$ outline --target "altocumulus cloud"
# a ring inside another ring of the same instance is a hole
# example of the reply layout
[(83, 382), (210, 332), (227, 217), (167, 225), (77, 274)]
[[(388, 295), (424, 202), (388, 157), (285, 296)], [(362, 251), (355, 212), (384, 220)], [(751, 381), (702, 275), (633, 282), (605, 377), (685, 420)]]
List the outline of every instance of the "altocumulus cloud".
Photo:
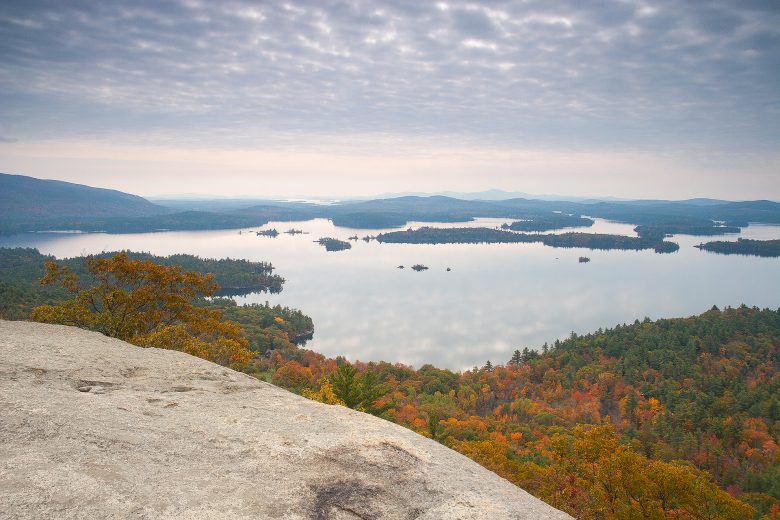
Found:
[(188, 0), (84, 1), (6, 0), (0, 3), (0, 134), (16, 138), (0, 140), (0, 170), (93, 183), (132, 191), (177, 190), (182, 177), (193, 181), (192, 188), (211, 193), (236, 193), (235, 187), (259, 179), (278, 193), (300, 193), (300, 185), (317, 194), (331, 187), (334, 174), (342, 181), (337, 190), (354, 194), (388, 189), (482, 189), (487, 185), (512, 189), (637, 196), (681, 195), (679, 177), (686, 177), (689, 196), (779, 196), (780, 134), (780, 8), (776, 2), (607, 0), (443, 1), (222, 1)]
[(680, 144), (776, 147), (780, 106), (780, 19), (776, 2), (499, 2), (366, 2), (362, 1), (260, 2), (152, 1), (48, 2), (5, 1), (0, 8), (0, 100), (6, 133), (28, 137), (156, 130), (183, 138), (239, 139), (298, 133), (335, 135), (368, 132), (410, 135), (454, 134), (503, 142), (592, 144), (602, 142), (632, 146)]

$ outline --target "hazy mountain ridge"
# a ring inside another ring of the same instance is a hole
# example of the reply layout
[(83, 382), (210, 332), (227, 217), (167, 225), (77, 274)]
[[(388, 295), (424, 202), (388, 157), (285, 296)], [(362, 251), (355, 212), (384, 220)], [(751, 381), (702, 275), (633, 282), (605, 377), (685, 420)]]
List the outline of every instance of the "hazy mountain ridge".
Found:
[[(32, 231), (63, 230), (101, 231), (123, 233), (168, 230), (195, 230), (240, 228), (264, 225), (270, 221), (289, 221), (322, 218), (331, 219), (336, 226), (367, 229), (402, 227), (411, 221), (436, 222), (464, 222), (483, 217), (525, 220), (550, 217), (556, 213), (595, 217), (642, 226), (640, 233), (648, 235), (679, 234), (714, 235), (737, 231), (752, 222), (780, 224), (780, 204), (768, 200), (729, 202), (707, 199), (693, 199), (686, 201), (557, 201), (517, 198), (498, 200), (465, 200), (442, 195), (424, 196), (413, 195), (371, 200), (353, 200), (325, 205), (294, 201), (247, 200), (244, 208), (241, 200), (180, 202), (171, 208), (155, 204), (141, 197), (121, 192), (62, 182), (0, 174), (0, 204), (1, 232), (5, 234)], [(724, 222), (728, 227), (720, 228), (713, 222)]]
[(18, 217), (82, 217), (87, 215), (96, 217), (143, 216), (155, 215), (167, 213), (169, 209), (151, 202), (139, 196), (111, 189), (98, 188), (56, 180), (46, 180), (25, 176), (0, 173), (0, 212), (5, 216), (13, 213)]

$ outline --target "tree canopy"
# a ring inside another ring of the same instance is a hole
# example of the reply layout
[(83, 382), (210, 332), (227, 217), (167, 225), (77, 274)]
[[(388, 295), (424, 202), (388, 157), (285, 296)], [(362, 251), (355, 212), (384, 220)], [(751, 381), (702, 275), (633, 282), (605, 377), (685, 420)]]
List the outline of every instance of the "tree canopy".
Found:
[(219, 288), (211, 275), (183, 271), (180, 267), (159, 265), (147, 260), (133, 260), (124, 252), (109, 258), (86, 258), (86, 268), (91, 280), (85, 284), (68, 268), (53, 262), (47, 263), (42, 285), (59, 284), (71, 294), (71, 298), (56, 304), (39, 306), (32, 310), (31, 318), (37, 321), (75, 326), (92, 330), (141, 346), (180, 350), (224, 365), (240, 367), (246, 364), (252, 357), (245, 334), (238, 324), (224, 319), (220, 310), (195, 305), (197, 298), (214, 295)]

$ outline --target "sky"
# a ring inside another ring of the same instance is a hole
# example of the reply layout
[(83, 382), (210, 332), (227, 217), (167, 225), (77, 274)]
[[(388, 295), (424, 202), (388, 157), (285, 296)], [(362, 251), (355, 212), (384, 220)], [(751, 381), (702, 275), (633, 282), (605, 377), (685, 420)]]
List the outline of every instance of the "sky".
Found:
[(0, 171), (119, 189), (147, 196), (185, 194), (250, 197), (371, 195), (376, 193), (502, 190), (544, 194), (677, 199), (695, 197), (780, 200), (780, 4), (776, 1), (560, 1), (544, 0), (467, 2), (363, 1), (77, 1), (4, 0), (0, 5)]

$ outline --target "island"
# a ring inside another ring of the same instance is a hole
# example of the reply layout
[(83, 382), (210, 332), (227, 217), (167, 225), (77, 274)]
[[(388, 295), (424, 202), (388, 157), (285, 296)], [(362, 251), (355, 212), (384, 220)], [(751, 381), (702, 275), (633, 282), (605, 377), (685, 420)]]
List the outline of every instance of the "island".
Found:
[(552, 213), (547, 215), (529, 217), (525, 219), (502, 225), (501, 228), (505, 230), (532, 232), (540, 232), (572, 227), (589, 227), (594, 224), (594, 220), (577, 215), (573, 215), (558, 213)]
[(331, 252), (339, 251), (351, 249), (352, 245), (348, 242), (328, 237), (318, 239), (316, 242), (326, 247), (326, 251)]
[(738, 233), (741, 231), (740, 227), (723, 225), (712, 223), (670, 223), (666, 224), (640, 225), (633, 229), (641, 237), (651, 239), (651, 238), (662, 239), (669, 236), (679, 234), (699, 236), (708, 236)]
[(713, 241), (696, 245), (695, 247), (702, 250), (722, 254), (733, 254), (754, 256), (767, 257), (780, 257), (780, 240), (758, 240), (738, 238), (737, 241)]
[(426, 270), (430, 269), (426, 266), (421, 264), (415, 264), (410, 268), (417, 272)]
[(256, 233), (257, 236), (262, 236), (274, 238), (278, 236), (279, 232), (274, 228), (268, 230), (258, 231)]
[(434, 244), (471, 243), (527, 243), (540, 242), (551, 247), (571, 248), (576, 247), (605, 250), (615, 249), (624, 250), (637, 250), (652, 249), (659, 253), (669, 253), (679, 250), (679, 244), (656, 238), (632, 237), (620, 235), (580, 233), (544, 234), (528, 234), (496, 229), (484, 228), (444, 228), (422, 227), (416, 230), (397, 231), (379, 234), (375, 239), (381, 243)]
[(591, 261), (590, 258), (584, 256), (580, 256), (578, 261), (580, 262), (578, 263), (587, 263)]

